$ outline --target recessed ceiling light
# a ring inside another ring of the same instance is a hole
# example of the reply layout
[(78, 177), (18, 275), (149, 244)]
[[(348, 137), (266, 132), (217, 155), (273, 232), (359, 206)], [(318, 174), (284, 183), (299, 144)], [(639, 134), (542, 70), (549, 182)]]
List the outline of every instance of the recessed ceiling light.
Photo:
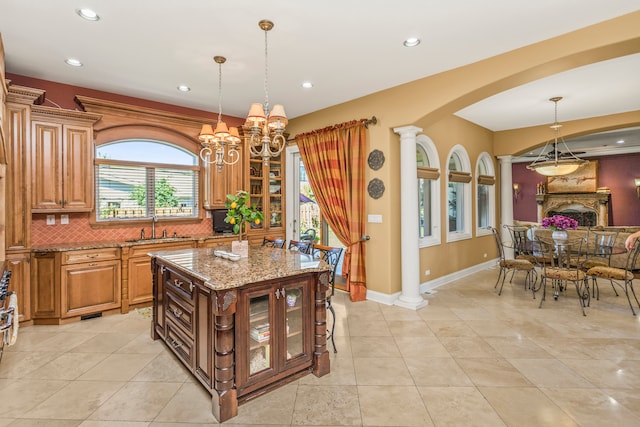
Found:
[(81, 8), (83, 9), (77, 9), (76, 12), (79, 16), (86, 20), (93, 21), (98, 21), (100, 18), (98, 14), (94, 11), (90, 9), (86, 8)]
[(616, 141), (617, 144), (624, 144), (625, 142), (625, 141), (621, 139), (621, 140)]
[(313, 87), (313, 83), (309, 82), (303, 82), (302, 85), (303, 88), (311, 88)]
[(71, 66), (76, 67), (82, 67), (83, 65), (84, 64), (80, 61), (76, 59), (72, 58), (69, 58), (65, 60), (65, 63)]
[(403, 43), (404, 46), (407, 47), (414, 47), (420, 44), (420, 39), (415, 37), (409, 37), (411, 38), (407, 38)]
[(191, 90), (189, 86), (185, 85), (180, 85), (176, 88), (180, 91), (183, 92), (189, 92)]

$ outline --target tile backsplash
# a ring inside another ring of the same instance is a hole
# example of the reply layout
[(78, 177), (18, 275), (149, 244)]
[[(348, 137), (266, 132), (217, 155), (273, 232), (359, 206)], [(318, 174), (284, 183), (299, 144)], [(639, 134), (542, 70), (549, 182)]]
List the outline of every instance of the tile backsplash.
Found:
[[(55, 214), (55, 225), (47, 225), (47, 214), (32, 214), (32, 246), (62, 243), (87, 242), (118, 241), (140, 237), (141, 225), (103, 228), (92, 228), (90, 224), (88, 214), (82, 213), (70, 213), (69, 218), (69, 224), (61, 224), (61, 214)], [(165, 227), (169, 236), (175, 232), (179, 235), (203, 235), (212, 233), (212, 220), (205, 218), (200, 223), (196, 224), (156, 224), (156, 235), (160, 236)], [(144, 226), (146, 236), (151, 236), (151, 227), (150, 223)]]

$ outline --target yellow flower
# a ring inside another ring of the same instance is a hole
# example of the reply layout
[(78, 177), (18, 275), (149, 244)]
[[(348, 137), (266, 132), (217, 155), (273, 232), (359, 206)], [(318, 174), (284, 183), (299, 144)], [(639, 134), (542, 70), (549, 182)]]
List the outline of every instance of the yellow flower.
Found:
[(231, 209), (235, 209), (237, 207), (237, 203), (236, 202), (232, 202), (230, 206)]
[(260, 218), (256, 218), (254, 222), (256, 225), (259, 225), (261, 222)]
[(232, 217), (233, 218), (230, 218), (229, 222), (230, 224), (234, 224), (236, 223), (236, 219)]

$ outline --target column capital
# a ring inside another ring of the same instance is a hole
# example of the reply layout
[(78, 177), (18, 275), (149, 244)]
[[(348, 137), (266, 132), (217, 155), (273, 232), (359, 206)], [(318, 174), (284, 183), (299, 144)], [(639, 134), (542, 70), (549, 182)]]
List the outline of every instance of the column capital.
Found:
[(411, 126), (405, 126), (393, 128), (394, 132), (403, 136), (407, 135), (411, 135), (415, 136), (416, 135), (423, 130), (422, 128), (410, 125)]
[(506, 155), (502, 156), (497, 156), (497, 157), (501, 163), (512, 163), (512, 160), (514, 156), (510, 155)]

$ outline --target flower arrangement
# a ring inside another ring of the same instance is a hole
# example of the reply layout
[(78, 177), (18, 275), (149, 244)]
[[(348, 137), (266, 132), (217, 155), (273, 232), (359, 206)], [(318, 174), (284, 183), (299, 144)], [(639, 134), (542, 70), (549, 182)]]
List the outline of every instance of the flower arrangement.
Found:
[(560, 215), (553, 215), (555, 216), (547, 217), (542, 219), (542, 227), (546, 228), (550, 228), (555, 231), (560, 230), (577, 229), (579, 223), (574, 219)]
[(250, 194), (246, 191), (240, 190), (234, 195), (228, 194), (225, 206), (228, 208), (225, 222), (233, 225), (233, 233), (236, 234), (244, 233), (244, 227), (247, 222), (259, 225), (264, 219), (264, 214), (254, 206), (250, 206)]

